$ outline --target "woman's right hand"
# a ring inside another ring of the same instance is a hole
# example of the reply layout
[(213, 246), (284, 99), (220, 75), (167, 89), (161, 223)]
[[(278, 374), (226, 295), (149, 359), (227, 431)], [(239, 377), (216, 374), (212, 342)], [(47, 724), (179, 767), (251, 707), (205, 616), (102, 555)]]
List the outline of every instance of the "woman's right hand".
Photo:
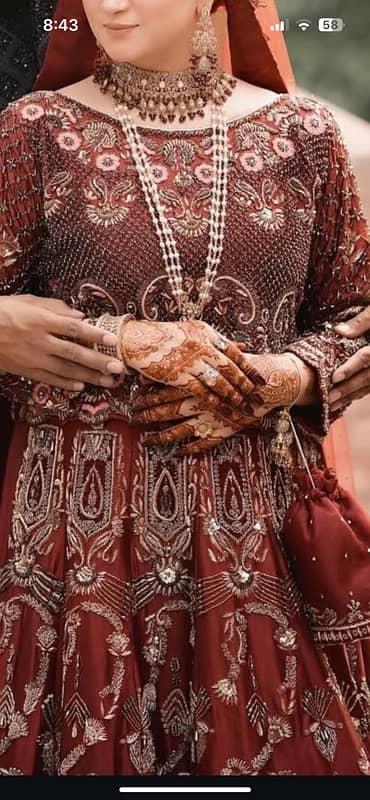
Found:
[(153, 381), (180, 388), (190, 395), (202, 398), (209, 407), (217, 409), (224, 400), (234, 407), (249, 410), (248, 400), (258, 399), (258, 386), (264, 385), (265, 381), (260, 374), (243, 356), (237, 343), (224, 340), (216, 330), (202, 320), (190, 320), (174, 322), (161, 322), (145, 320), (130, 320), (123, 325), (119, 333), (119, 344), (118, 349), (127, 365)]
[(116, 377), (124, 370), (122, 363), (92, 349), (95, 343), (114, 347), (117, 342), (117, 337), (82, 321), (83, 314), (71, 308), (61, 300), (42, 298), (30, 295), (14, 295), (0, 297), (0, 370), (69, 391), (83, 391), (85, 382), (101, 386), (114, 386), (113, 370)]

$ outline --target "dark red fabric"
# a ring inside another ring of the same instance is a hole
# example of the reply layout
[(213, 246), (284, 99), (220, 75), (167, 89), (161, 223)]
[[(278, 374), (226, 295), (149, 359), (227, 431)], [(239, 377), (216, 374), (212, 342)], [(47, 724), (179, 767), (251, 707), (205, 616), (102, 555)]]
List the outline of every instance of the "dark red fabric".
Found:
[(9, 405), (4, 398), (0, 398), (0, 500), (1, 498), (2, 489), (9, 444), (12, 430), (12, 422), (10, 414)]
[[(42, 405), (38, 391), (26, 393), (14, 432), (1, 509), (0, 565), (4, 620), (1, 659), (0, 715), (7, 728), (0, 749), (1, 774), (85, 775), (90, 774), (218, 774), (227, 775), (326, 774), (370, 774), (367, 684), (369, 673), (370, 643), (359, 635), (350, 650), (345, 644), (354, 614), (366, 616), (366, 609), (349, 608), (347, 623), (336, 636), (332, 650), (333, 676), (312, 639), (323, 632), (309, 626), (280, 544), (280, 526), (290, 489), (290, 481), (270, 461), (267, 437), (251, 431), (206, 457), (179, 461), (166, 450), (144, 452), (140, 431), (124, 416), (128, 386), (121, 392), (92, 392), (71, 399), (52, 389)], [(135, 296), (140, 308), (159, 309), (160, 319), (172, 318), (164, 284), (158, 283), (160, 252), (139, 185), (127, 186), (126, 154), (118, 151), (116, 122), (73, 101), (39, 95), (9, 110), (6, 168), (12, 173), (10, 213), (5, 218), (15, 256), (12, 277), (16, 286), (32, 250), (47, 292), (86, 304), (86, 314), (97, 313), (86, 287), (103, 290), (121, 312)], [(307, 195), (313, 203), (313, 181), (325, 153), (326, 111), (303, 101), (301, 106), (286, 99), (253, 116), (253, 129), (267, 133), (248, 157), (248, 136), (237, 136), (241, 120), (230, 127), (230, 144), (237, 166), (231, 179), (253, 187), (247, 201), (231, 184), (228, 235), (224, 249), (226, 286), (221, 288), (206, 320), (234, 336), (251, 302), (257, 327), (248, 330), (256, 346), (274, 351), (275, 337), (291, 339), (296, 314), (287, 273), (291, 264), (297, 282), (297, 250), (288, 258), (290, 243), (304, 245), (310, 234), (304, 215)], [(179, 143), (167, 150), (159, 134), (147, 133), (168, 198), (180, 197), (186, 177), (188, 209), (193, 207), (193, 190), (205, 198), (209, 171), (208, 139), (200, 131), (179, 141), (186, 163), (175, 157)], [(336, 300), (323, 292), (320, 299), (333, 309), (338, 296), (350, 302), (360, 276), (358, 251), (353, 248), (353, 262), (339, 265), (341, 241), (333, 241), (330, 269), (343, 284), (320, 281)], [(183, 268), (196, 280), (206, 252), (207, 224), (194, 238), (194, 217), (179, 232)], [(337, 188), (326, 193), (343, 217), (343, 231), (355, 216), (356, 193)], [(281, 206), (285, 227), (279, 234), (263, 212), (266, 200), (259, 196), (261, 179), (272, 187), (271, 201)], [(24, 191), (32, 189), (37, 172), (32, 163), (41, 167), (45, 195), (29, 191), (34, 204), (23, 224)], [(305, 348), (313, 358), (337, 351), (330, 332)], [(324, 199), (316, 230), (328, 238), (336, 213), (325, 214)], [(297, 181), (297, 198), (290, 204), (276, 200), (293, 175)], [(48, 211), (47, 233), (36, 247), (43, 200)], [(267, 249), (277, 242), (285, 244), (266, 271)], [(304, 235), (286, 228), (303, 219)], [(16, 180), (12, 157), (25, 178), (23, 185)], [(23, 237), (21, 254), (15, 249), (18, 226)], [(312, 266), (324, 277), (325, 264), (317, 261)], [(285, 271), (280, 285), (272, 285), (280, 269)], [(341, 696), (335, 683), (337, 678), (346, 685)], [(295, 172), (289, 161), (299, 148)], [(335, 133), (327, 139), (337, 154)], [(33, 242), (24, 235), (32, 230)]]
[[(352, 596), (344, 626), (329, 606), (322, 619), (309, 625), (300, 593), (280, 543), (281, 524), (291, 501), (291, 478), (271, 463), (269, 419), (261, 431), (249, 429), (201, 457), (179, 458), (169, 446), (144, 448), (142, 436), (151, 426), (135, 426), (129, 420), (130, 381), (111, 391), (91, 386), (73, 397), (52, 387), (47, 391), (3, 375), (2, 386), (17, 413), (0, 512), (0, 682), (0, 770), (2, 774), (99, 775), (231, 774), (370, 775), (370, 702), (365, 688), (370, 681), (370, 634), (365, 640), (361, 628), (370, 611)], [(365, 221), (360, 212), (354, 179), (333, 119), (324, 105), (305, 99), (282, 97), (229, 125), (228, 140), (234, 167), (230, 170), (226, 234), (214, 302), (205, 309), (205, 320), (233, 340), (252, 342), (256, 350), (280, 351), (293, 340), (317, 366), (322, 391), (321, 420), (329, 420), (328, 396), (329, 374), (349, 353), (331, 330), (320, 332), (322, 308), (331, 309), (331, 318), (358, 303), (366, 287)], [(4, 192), (0, 214), (7, 241), (5, 278), (7, 289), (20, 290), (37, 271), (40, 292), (63, 299), (92, 318), (109, 309), (118, 314), (134, 309), (140, 317), (171, 321), (177, 314), (163, 267), (158, 239), (117, 120), (63, 96), (41, 91), (12, 105), (2, 116), (7, 147), (0, 150)], [(203, 130), (180, 133), (147, 130), (144, 135), (176, 233), (184, 274), (194, 288), (204, 272), (209, 231), (211, 151)], [(344, 164), (340, 180), (324, 182), (325, 192), (316, 201), (315, 231), (308, 229), (306, 208), (314, 208), (314, 186), (326, 176), (322, 164)], [(299, 335), (295, 323), (301, 296), (290, 287), (305, 285), (310, 265), (310, 278), (321, 296), (305, 294), (307, 329)], [(313, 433), (302, 432), (302, 446), (322, 463)], [(263, 204), (263, 185), (277, 213), (270, 220)], [(335, 641), (323, 651), (319, 645), (328, 631)], [(289, 183), (296, 192), (290, 201), (281, 194)], [(249, 130), (259, 135), (251, 154)], [(341, 244), (351, 234), (351, 256)], [(321, 259), (323, 238), (331, 259)], [(358, 637), (347, 642), (359, 620)], [(335, 220), (340, 216), (343, 226), (339, 237)]]

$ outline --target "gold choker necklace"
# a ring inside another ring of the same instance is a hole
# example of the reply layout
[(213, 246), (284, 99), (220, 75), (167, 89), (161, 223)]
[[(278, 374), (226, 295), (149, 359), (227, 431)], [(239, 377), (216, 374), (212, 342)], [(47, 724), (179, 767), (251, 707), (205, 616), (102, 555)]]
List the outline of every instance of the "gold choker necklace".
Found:
[(160, 119), (163, 123), (172, 122), (178, 118), (178, 122), (183, 122), (188, 118), (192, 120), (197, 116), (204, 117), (204, 108), (210, 102), (215, 105), (223, 105), (227, 97), (231, 95), (237, 81), (234, 77), (227, 75), (215, 65), (211, 75), (204, 73), (199, 74), (192, 68), (172, 73), (143, 69), (127, 63), (115, 64), (114, 63), (97, 64), (94, 74), (94, 82), (98, 83), (103, 94), (110, 92), (116, 100), (127, 106), (128, 110), (137, 109), (140, 117), (144, 120), (148, 117), (152, 120)]
[(117, 63), (111, 61), (97, 40), (98, 46), (94, 69), (94, 82), (98, 84), (103, 93), (110, 92), (126, 111), (137, 110), (141, 119), (159, 120), (164, 123), (171, 122), (178, 118), (179, 123), (188, 119), (193, 120), (196, 116), (205, 117), (204, 110), (207, 105), (222, 106), (237, 84), (236, 77), (228, 75), (219, 68), (217, 53), (217, 39), (213, 25), (209, 8), (205, 6), (201, 11), (196, 29), (192, 37), (192, 54), (190, 60), (190, 67), (180, 72), (165, 72), (140, 68), (127, 62)]

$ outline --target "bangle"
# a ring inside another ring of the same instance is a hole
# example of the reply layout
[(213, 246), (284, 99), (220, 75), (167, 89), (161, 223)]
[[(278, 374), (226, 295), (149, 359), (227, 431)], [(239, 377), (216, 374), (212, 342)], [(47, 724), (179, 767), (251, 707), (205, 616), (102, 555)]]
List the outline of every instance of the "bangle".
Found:
[(106, 355), (119, 360), (124, 364), (125, 372), (127, 374), (136, 372), (128, 369), (119, 347), (120, 333), (123, 326), (125, 324), (129, 321), (135, 319), (135, 316), (131, 314), (127, 314), (120, 316), (113, 316), (106, 313), (94, 321), (95, 326), (113, 334), (118, 337), (118, 345), (110, 347), (108, 346), (98, 344), (94, 344), (94, 349)]
[(297, 395), (291, 403), (289, 403), (289, 408), (300, 400), (303, 392), (303, 379), (302, 372), (297, 363), (296, 358), (294, 355), (295, 354), (287, 353), (285, 354), (289, 356), (290, 360), (294, 367), (298, 378), (298, 383), (299, 385)]

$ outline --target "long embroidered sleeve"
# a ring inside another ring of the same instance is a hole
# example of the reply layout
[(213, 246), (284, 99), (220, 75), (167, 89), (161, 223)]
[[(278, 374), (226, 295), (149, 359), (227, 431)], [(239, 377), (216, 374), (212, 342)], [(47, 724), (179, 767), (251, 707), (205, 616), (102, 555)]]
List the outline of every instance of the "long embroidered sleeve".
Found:
[(370, 301), (370, 240), (368, 227), (350, 157), (336, 120), (330, 114), (330, 121), (323, 136), (326, 149), (322, 178), (316, 198), (317, 210), (313, 234), (307, 281), (297, 321), (302, 336), (288, 345), (287, 350), (294, 353), (317, 372), (322, 404), (318, 412), (312, 407), (305, 409), (295, 409), (295, 413), (311, 428), (321, 434), (327, 433), (330, 423), (342, 414), (341, 410), (331, 413), (328, 398), (333, 371), (367, 342), (363, 337), (353, 340), (342, 337), (332, 329), (336, 322), (348, 320)]
[[(12, 103), (0, 115), (0, 295), (25, 294), (32, 291), (32, 282), (42, 241), (45, 236), (44, 223), (43, 188), (40, 168), (38, 162), (36, 144), (34, 138), (34, 127), (27, 123), (26, 117), (22, 117), (16, 105)], [(28, 394), (27, 383), (20, 378), (8, 374), (0, 373), (0, 393), (11, 399), (26, 400)]]

